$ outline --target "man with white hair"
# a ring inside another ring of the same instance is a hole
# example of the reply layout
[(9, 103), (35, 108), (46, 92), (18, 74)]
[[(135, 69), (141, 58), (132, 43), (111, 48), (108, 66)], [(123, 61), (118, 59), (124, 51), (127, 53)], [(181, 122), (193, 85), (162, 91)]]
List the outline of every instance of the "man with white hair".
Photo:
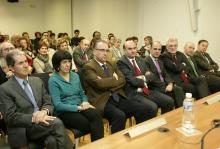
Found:
[(194, 77), (189, 74), (186, 66), (187, 60), (186, 56), (181, 52), (179, 51), (177, 51), (178, 45), (178, 40), (175, 38), (169, 38), (166, 44), (167, 51), (162, 54), (161, 58), (165, 66), (167, 71), (174, 80), (177, 85), (182, 87), (183, 88), (185, 92), (189, 92), (192, 93), (194, 98), (199, 99), (209, 95), (209, 91), (207, 83), (205, 79), (204, 78), (200, 78)]
[(184, 47), (184, 53), (187, 58), (188, 62), (186, 63), (188, 71), (191, 76), (198, 77), (205, 77), (206, 80), (208, 84), (209, 90), (212, 92), (210, 93), (214, 93), (220, 90), (220, 77), (218, 77), (212, 74), (207, 74), (205, 75), (200, 72), (198, 68), (198, 66), (194, 57), (193, 56), (195, 48), (195, 44), (191, 42), (187, 42)]

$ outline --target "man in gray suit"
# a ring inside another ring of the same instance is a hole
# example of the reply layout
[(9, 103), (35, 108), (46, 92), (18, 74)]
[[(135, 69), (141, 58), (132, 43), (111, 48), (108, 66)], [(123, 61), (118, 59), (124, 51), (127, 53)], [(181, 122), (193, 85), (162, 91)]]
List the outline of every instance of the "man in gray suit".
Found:
[(7, 127), (8, 127), (8, 137), (11, 148), (17, 148), (27, 146), (28, 142), (26, 141), (42, 141), (45, 145), (47, 149), (68, 149), (72, 148), (72, 144), (66, 135), (62, 121), (55, 117), (51, 116), (53, 112), (53, 106), (50, 97), (46, 91), (44, 87), (43, 82), (38, 78), (32, 77), (28, 77), (28, 63), (26, 57), (22, 51), (14, 50), (9, 52), (6, 58), (7, 64), (14, 74), (14, 76), (8, 81), (0, 86), (0, 99), (3, 104), (4, 110), (3, 112)]

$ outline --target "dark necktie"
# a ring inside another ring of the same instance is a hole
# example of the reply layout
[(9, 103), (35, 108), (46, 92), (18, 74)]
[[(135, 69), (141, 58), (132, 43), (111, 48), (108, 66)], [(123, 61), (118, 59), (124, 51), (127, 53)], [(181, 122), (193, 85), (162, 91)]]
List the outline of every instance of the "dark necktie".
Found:
[[(115, 92), (111, 92), (113, 100), (117, 102), (119, 102), (119, 95)], [(109, 70), (108, 69), (106, 65), (104, 64), (103, 63), (102, 67), (104, 71), (105, 76), (110, 76)]]
[(88, 60), (88, 58), (86, 52), (83, 52), (83, 58), (82, 56), (83, 61), (87, 62)]
[(189, 56), (188, 59), (188, 60), (190, 64), (191, 65), (195, 75), (197, 78), (199, 76), (195, 68), (195, 66), (193, 62)]
[(164, 82), (164, 79), (161, 73), (160, 64), (159, 66), (158, 59), (155, 59), (155, 65), (157, 69), (157, 71), (159, 75), (161, 82)]
[(202, 53), (203, 56), (210, 65), (210, 62), (208, 58), (205, 53)]
[[(184, 72), (186, 71), (182, 71), (180, 75), (180, 79), (185, 83), (183, 84), (187, 84), (185, 85), (189, 84), (189, 81), (186, 73)], [(179, 62), (177, 58), (176, 54), (172, 54), (173, 59), (175, 64), (178, 65), (179, 63)]]
[(24, 89), (25, 93), (26, 93), (34, 107), (34, 112), (39, 111), (39, 108), (36, 102), (35, 98), (32, 94), (29, 88), (28, 87), (28, 81), (26, 80), (23, 81)]
[[(133, 67), (135, 71), (136, 76), (138, 76), (142, 75), (142, 74), (140, 70), (137, 66), (135, 62), (135, 60), (132, 60)], [(147, 86), (144, 86), (142, 89), (144, 94), (148, 95), (149, 94), (149, 90)]]

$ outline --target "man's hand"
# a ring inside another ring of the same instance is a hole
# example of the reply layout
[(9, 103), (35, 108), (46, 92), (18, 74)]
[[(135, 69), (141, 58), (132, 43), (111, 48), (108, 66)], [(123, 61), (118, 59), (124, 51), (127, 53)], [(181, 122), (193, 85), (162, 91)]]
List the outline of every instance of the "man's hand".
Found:
[(151, 74), (151, 72), (150, 71), (146, 71), (145, 75), (147, 76)]
[(118, 76), (114, 71), (113, 75), (116, 79), (117, 80), (118, 80)]
[(144, 81), (145, 81), (145, 76), (143, 75), (139, 75), (141, 76), (136, 76), (136, 78), (140, 79)]
[(38, 124), (41, 122), (47, 124), (49, 124), (48, 121), (51, 121), (55, 119), (57, 117), (49, 116), (47, 115), (47, 111), (45, 110), (40, 110), (42, 111), (38, 111), (34, 113), (33, 114), (32, 118), (32, 122)]
[(166, 92), (171, 92), (173, 89), (173, 83), (171, 83), (167, 85), (165, 91)]

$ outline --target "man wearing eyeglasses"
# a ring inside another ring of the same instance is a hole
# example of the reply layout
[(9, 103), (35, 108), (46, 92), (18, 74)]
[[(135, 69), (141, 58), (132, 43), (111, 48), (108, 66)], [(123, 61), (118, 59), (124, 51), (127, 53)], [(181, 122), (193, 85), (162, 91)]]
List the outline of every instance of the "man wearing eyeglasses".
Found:
[(125, 79), (123, 75), (114, 62), (107, 61), (107, 54), (109, 51), (107, 42), (103, 40), (99, 40), (94, 43), (93, 48), (93, 52), (94, 58), (86, 64), (85, 64), (83, 68), (84, 72), (82, 72), (85, 87), (90, 103), (103, 113), (104, 118), (108, 119), (111, 126), (111, 132), (114, 133), (121, 130), (125, 128), (126, 118), (133, 116), (135, 117), (136, 123), (141, 123), (149, 118), (148, 111), (148, 107), (141, 103), (128, 99), (124, 92), (123, 88), (125, 84)]
[(155, 76), (156, 78), (154, 82), (150, 83), (150, 87), (154, 90), (156, 90), (162, 93), (170, 96), (174, 99), (176, 108), (181, 107), (183, 104), (183, 99), (185, 98), (183, 89), (180, 87), (174, 84), (174, 82), (167, 72), (162, 62), (159, 57), (160, 57), (162, 48), (161, 43), (158, 41), (154, 41), (152, 44), (152, 48), (148, 51), (150, 51), (150, 55), (146, 57), (146, 63), (150, 70)]
[(199, 99), (209, 95), (209, 91), (207, 83), (205, 79), (191, 76), (188, 72), (186, 64), (187, 63), (187, 59), (185, 55), (182, 52), (178, 51), (177, 52), (178, 44), (178, 40), (175, 38), (169, 38), (166, 45), (167, 51), (161, 55), (161, 58), (164, 64), (167, 71), (171, 77), (174, 81), (176, 85), (181, 86), (185, 92), (191, 92), (194, 98)]
[[(155, 78), (154, 74), (150, 72), (150, 71), (145, 62), (142, 58), (136, 56), (137, 54), (137, 47), (134, 41), (130, 40), (129, 40), (127, 41), (126, 41), (123, 47), (124, 51), (124, 55), (117, 63), (120, 69), (124, 75), (126, 79), (126, 82), (125, 91), (127, 94), (132, 99), (148, 106), (148, 113), (152, 115), (156, 116), (157, 112), (157, 107), (161, 107), (161, 112), (162, 114), (172, 110), (174, 107), (174, 100), (170, 97), (164, 94), (157, 91), (151, 89), (150, 84), (150, 83), (154, 82)], [(146, 91), (147, 88), (147, 93)]]

